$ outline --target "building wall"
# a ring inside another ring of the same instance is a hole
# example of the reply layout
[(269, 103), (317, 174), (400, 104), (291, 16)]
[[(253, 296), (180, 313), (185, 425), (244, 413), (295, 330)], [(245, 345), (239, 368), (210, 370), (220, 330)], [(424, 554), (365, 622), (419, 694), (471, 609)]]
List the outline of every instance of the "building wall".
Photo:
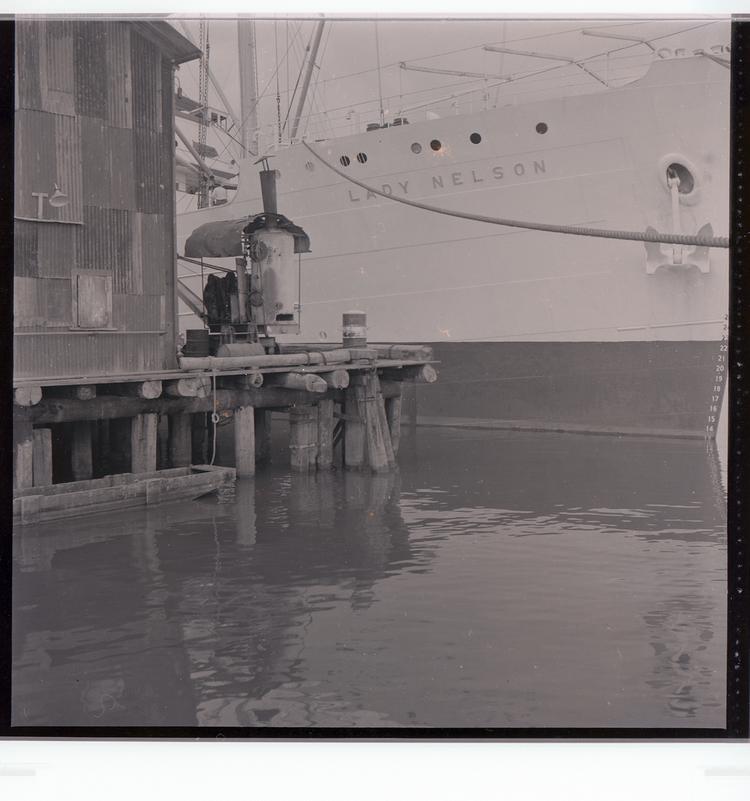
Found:
[[(124, 21), (31, 21), (16, 23), (14, 333), (14, 376), (20, 378), (139, 373), (176, 367), (175, 348), (174, 183), (173, 68), (157, 46)], [(85, 311), (76, 312), (78, 303), (87, 303), (86, 274), (104, 276), (110, 293), (105, 302), (112, 305), (106, 330), (79, 327)], [(68, 204), (57, 209), (48, 203), (56, 184), (68, 197)]]

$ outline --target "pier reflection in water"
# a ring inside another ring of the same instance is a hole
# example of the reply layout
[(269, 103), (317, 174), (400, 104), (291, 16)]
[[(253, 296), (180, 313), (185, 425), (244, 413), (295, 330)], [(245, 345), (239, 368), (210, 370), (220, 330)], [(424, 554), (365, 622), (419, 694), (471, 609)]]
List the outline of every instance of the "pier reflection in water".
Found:
[(621, 726), (724, 727), (726, 554), (724, 503), (715, 464), (701, 442), (574, 435), (423, 429), (403, 441), (398, 475), (382, 476), (334, 473), (297, 477), (280, 464), (216, 498), (23, 528), (14, 534), (13, 725), (402, 726)]

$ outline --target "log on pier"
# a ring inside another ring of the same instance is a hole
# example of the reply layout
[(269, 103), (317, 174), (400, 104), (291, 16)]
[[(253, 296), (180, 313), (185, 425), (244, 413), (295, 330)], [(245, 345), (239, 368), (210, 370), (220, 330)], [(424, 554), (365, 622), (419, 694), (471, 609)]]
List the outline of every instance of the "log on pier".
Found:
[(270, 386), (282, 387), (286, 389), (290, 389), (319, 394), (325, 393), (328, 389), (328, 384), (324, 378), (314, 373), (280, 373), (276, 374), (270, 374), (265, 377), (265, 382)]
[(346, 363), (352, 359), (349, 350), (343, 349), (338, 349), (331, 351), (318, 351), (290, 354), (233, 356), (221, 357), (183, 357), (179, 358), (180, 370), (226, 370), (252, 368), (297, 366)]

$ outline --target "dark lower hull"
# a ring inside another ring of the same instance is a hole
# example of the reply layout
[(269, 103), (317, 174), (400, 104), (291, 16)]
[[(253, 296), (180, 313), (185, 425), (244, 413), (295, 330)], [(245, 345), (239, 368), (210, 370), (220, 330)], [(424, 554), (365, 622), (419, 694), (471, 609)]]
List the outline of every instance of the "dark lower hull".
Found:
[(440, 361), (438, 383), (417, 387), (417, 412), (419, 423), (462, 425), (545, 430), (561, 430), (669, 436), (704, 437), (707, 424), (719, 348), (719, 342), (564, 342), (432, 343), (436, 359)]

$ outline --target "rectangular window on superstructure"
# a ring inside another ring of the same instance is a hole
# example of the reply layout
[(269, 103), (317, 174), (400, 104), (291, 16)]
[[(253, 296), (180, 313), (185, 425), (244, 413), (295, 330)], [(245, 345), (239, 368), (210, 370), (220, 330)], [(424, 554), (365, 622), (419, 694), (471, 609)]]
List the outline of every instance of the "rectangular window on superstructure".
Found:
[(111, 274), (100, 272), (82, 271), (73, 273), (72, 277), (73, 285), (73, 315), (74, 327), (84, 329), (111, 329), (113, 320), (112, 307), (112, 278)]

